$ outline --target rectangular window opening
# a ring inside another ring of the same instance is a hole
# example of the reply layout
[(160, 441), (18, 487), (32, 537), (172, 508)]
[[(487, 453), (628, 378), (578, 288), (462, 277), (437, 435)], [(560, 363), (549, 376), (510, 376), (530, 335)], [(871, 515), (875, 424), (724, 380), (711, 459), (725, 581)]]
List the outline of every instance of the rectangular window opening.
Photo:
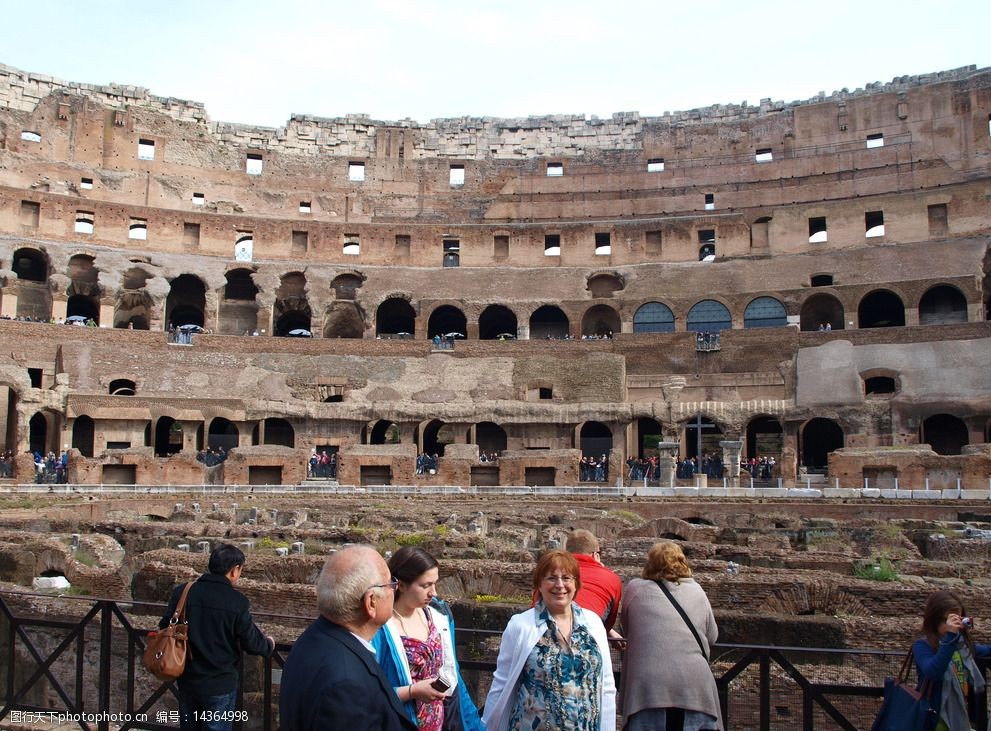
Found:
[(885, 234), (884, 218), (883, 211), (870, 211), (865, 213), (865, 238), (883, 237)]
[(82, 177), (80, 181), (80, 189), (93, 189), (93, 178)]
[(128, 239), (147, 240), (147, 220), (136, 218), (130, 218)]
[(41, 141), (41, 136), (39, 133), (32, 131), (26, 130), (22, 131), (20, 136), (22, 140), (36, 143)]
[(538, 400), (549, 400), (553, 398), (553, 389), (548, 387), (540, 387), (538, 390)]
[(465, 181), (465, 165), (450, 165), (449, 180), (451, 186), (463, 186)]
[(647, 165), (647, 172), (663, 172), (665, 168), (665, 162), (663, 158), (655, 158), (653, 159), (649, 159)]
[(704, 206), (705, 210), (715, 210), (714, 193), (706, 193), (704, 200)]
[(808, 219), (809, 231), (808, 243), (825, 243), (827, 240), (827, 232), (826, 217), (811, 217)]
[(235, 237), (234, 254), (234, 260), (248, 262), (252, 261), (253, 255), (253, 232), (249, 230), (236, 231)]
[(933, 237), (944, 237), (948, 235), (948, 213), (946, 204), (928, 205), (928, 212), (929, 234)]
[(32, 201), (21, 201), (20, 218), (20, 223), (26, 227), (37, 228), (40, 222), (40, 203)]
[(311, 213), (312, 209), (311, 202), (307, 201), (300, 201), (299, 204), (299, 213), (305, 213), (303, 214)]
[(183, 245), (187, 248), (194, 248), (198, 247), (200, 239), (200, 224), (196, 223), (184, 222), (183, 227)]
[(503, 259), (508, 258), (510, 249), (509, 248), (509, 235), (494, 235), (494, 257), (498, 259)]
[(138, 160), (155, 160), (155, 141), (153, 140), (141, 138), (138, 143)]
[(611, 235), (607, 232), (598, 232), (594, 234), (595, 247), (594, 251), (595, 255), (611, 255)]
[(365, 179), (365, 164), (362, 162), (349, 162), (348, 167), (348, 180), (351, 182), (363, 182)]
[(27, 368), (30, 380), (31, 387), (39, 389), (42, 388), (43, 368)]
[(411, 236), (407, 235), (397, 234), (395, 238), (395, 257), (404, 259), (410, 257), (411, 247)]
[(248, 153), (246, 157), (246, 172), (250, 175), (261, 175), (263, 168), (263, 157), (261, 154), (253, 153)]
[(876, 134), (872, 134), (867, 136), (866, 141), (866, 146), (868, 149), (875, 148), (884, 147), (884, 136), (880, 133)]
[(360, 255), (360, 236), (357, 234), (345, 234), (344, 237), (343, 254), (351, 256), (355, 256)]
[(662, 248), (662, 236), (661, 231), (647, 231), (645, 234), (645, 253), (649, 255), (657, 255), (661, 254)]
[(307, 252), (308, 248), (308, 232), (300, 230), (292, 230), (292, 250), (294, 254), (302, 254)]
[(192, 195), (192, 203), (195, 205), (205, 205), (205, 194), (198, 192), (194, 192)]
[(560, 256), (561, 252), (561, 242), (559, 234), (548, 234), (544, 236), (545, 256)]
[(553, 162), (548, 162), (546, 169), (546, 175), (549, 177), (556, 177), (563, 176), (563, 163)]
[(94, 228), (95, 215), (93, 212), (77, 211), (75, 222), (74, 230), (76, 233), (87, 234), (93, 234)]
[(759, 163), (769, 162), (773, 160), (773, 150), (770, 148), (762, 148), (756, 150), (755, 157), (755, 161)]

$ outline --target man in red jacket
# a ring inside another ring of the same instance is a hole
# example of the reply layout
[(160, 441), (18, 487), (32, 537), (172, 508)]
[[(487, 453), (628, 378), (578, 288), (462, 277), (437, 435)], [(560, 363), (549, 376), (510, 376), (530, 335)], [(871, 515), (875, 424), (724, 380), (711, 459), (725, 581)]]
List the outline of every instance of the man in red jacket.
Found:
[(617, 619), (622, 591), (622, 582), (618, 575), (603, 565), (599, 556), (600, 546), (598, 539), (589, 530), (579, 529), (574, 531), (568, 536), (565, 547), (567, 551), (573, 554), (578, 562), (582, 587), (576, 594), (574, 600), (578, 605), (598, 615), (602, 620), (611, 640), (622, 641), (622, 637), (613, 627)]

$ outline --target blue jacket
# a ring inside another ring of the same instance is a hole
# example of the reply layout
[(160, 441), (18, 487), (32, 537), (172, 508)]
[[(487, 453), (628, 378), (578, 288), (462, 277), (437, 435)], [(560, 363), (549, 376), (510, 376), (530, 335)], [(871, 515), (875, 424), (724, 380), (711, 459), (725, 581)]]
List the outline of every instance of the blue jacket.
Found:
[[(444, 648), (444, 668), (453, 668), (453, 672), (445, 673), (453, 676), (458, 683), (452, 692), (457, 699), (464, 731), (484, 731), (485, 727), (472, 700), (461, 675), (455, 652), (454, 630), (455, 626), (449, 607), (439, 599), (434, 599), (430, 605), (431, 615), (441, 635)], [(412, 681), (410, 676), (404, 648), (398, 634), (387, 624), (381, 628), (372, 640), (379, 663), (386, 677), (394, 688), (410, 685)], [(410, 701), (403, 704), (409, 718), (416, 722), (415, 702)], [(445, 709), (449, 706), (445, 701)]]
[[(941, 640), (938, 649), (934, 650), (926, 638), (917, 639), (912, 648), (915, 662), (919, 677), (917, 689), (921, 689), (924, 680), (929, 680), (932, 690), (930, 700), (930, 706), (938, 711), (941, 707), (942, 701), (942, 691), (944, 675), (953, 655), (957, 648), (961, 636), (957, 633), (947, 633)], [(991, 656), (991, 645), (976, 644), (975, 649), (977, 658)], [(976, 718), (973, 693), (968, 703), (968, 713), (971, 719)]]

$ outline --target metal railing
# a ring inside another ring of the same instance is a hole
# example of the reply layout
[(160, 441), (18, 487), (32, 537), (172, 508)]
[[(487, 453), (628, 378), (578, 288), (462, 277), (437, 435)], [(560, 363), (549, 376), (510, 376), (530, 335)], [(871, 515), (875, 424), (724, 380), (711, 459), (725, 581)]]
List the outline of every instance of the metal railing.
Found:
[[(0, 642), (5, 642), (2, 668), (3, 702), (0, 723), (70, 723), (88, 731), (143, 729), (165, 731), (178, 725), (174, 684), (156, 681), (140, 665), (147, 630), (156, 624), (165, 604), (74, 598), (91, 606), (79, 618), (49, 619), (34, 612), (16, 612), (11, 603), (31, 606), (40, 599), (38, 594), (0, 592)], [(879, 708), (885, 676), (895, 676), (905, 653), (873, 650), (718, 644), (713, 649), (712, 663), (726, 729), (786, 730), (842, 729), (849, 731), (866, 728)], [(243, 658), (237, 710), (246, 712), (237, 728), (264, 731), (277, 730), (277, 689), (291, 644), (278, 643), (272, 658)], [(501, 633), (461, 628), (458, 633), (460, 662), (468, 687), (477, 690), (494, 670), (494, 662), (476, 658), (487, 640)], [(256, 617), (303, 630), (311, 618), (257, 613)], [(987, 726), (987, 696), (979, 696), (979, 729)], [(144, 616), (130, 614), (138, 606), (150, 613)]]

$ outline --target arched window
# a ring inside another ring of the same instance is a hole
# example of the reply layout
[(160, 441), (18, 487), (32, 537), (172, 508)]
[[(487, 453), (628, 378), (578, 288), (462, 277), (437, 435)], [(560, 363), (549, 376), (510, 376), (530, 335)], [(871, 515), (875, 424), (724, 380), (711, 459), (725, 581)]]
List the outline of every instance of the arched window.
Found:
[(688, 313), (687, 322), (687, 330), (693, 332), (718, 332), (724, 329), (730, 329), (732, 325), (730, 311), (721, 303), (714, 300), (704, 300), (695, 304)]
[(816, 294), (808, 298), (802, 305), (800, 316), (800, 330), (807, 332), (827, 329), (834, 330), (844, 330), (844, 311), (842, 303), (834, 296), (827, 294)]
[(904, 305), (898, 295), (888, 290), (877, 290), (868, 294), (862, 299), (858, 308), (859, 328), (869, 328), (896, 327), (905, 325)]
[(376, 315), (376, 334), (380, 336), (392, 336), (409, 337), (415, 335), (415, 322), (416, 314), (411, 304), (402, 297), (393, 297), (385, 300), (378, 308)]
[(481, 314), (479, 318), (479, 338), (483, 340), (513, 339), (517, 338), (517, 318), (514, 312), (504, 305), (489, 305)]
[(962, 453), (962, 448), (969, 443), (968, 429), (962, 420), (955, 416), (947, 414), (936, 414), (925, 419), (922, 425), (921, 442), (930, 445), (936, 453), (943, 455), (958, 455)]
[(765, 296), (754, 299), (747, 305), (744, 315), (744, 328), (779, 327), (787, 325), (787, 316), (783, 304), (778, 300), (772, 297)]
[(544, 305), (536, 310), (530, 317), (529, 326), (531, 339), (555, 338), (564, 338), (570, 333), (570, 324), (566, 315), (559, 307), (551, 305)]
[(675, 318), (670, 308), (659, 302), (649, 302), (639, 307), (634, 316), (633, 331), (637, 333), (672, 332), (675, 330)]
[(966, 297), (956, 288), (946, 285), (938, 285), (929, 289), (922, 297), (919, 304), (919, 320), (921, 325), (938, 325), (958, 323), (966, 323), (968, 318)]

